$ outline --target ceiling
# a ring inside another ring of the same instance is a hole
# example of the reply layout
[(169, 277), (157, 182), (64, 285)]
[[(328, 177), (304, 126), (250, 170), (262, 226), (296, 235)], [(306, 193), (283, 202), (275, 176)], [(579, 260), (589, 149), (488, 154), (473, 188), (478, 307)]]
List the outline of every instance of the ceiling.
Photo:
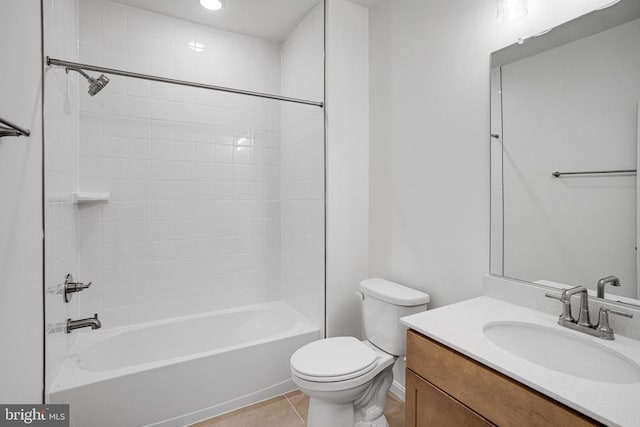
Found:
[[(219, 11), (208, 11), (201, 6), (198, 0), (112, 0), (118, 3), (161, 14), (174, 17), (217, 28), (250, 36), (279, 42), (283, 40), (320, 0), (225, 0), (225, 6)], [(377, 0), (354, 0), (359, 4), (373, 3)]]

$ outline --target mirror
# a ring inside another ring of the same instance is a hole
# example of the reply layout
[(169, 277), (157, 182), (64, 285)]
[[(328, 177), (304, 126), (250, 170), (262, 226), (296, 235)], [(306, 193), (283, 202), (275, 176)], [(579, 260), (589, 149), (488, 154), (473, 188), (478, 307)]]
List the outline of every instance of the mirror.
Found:
[(598, 280), (607, 276), (618, 276), (621, 287), (606, 286), (607, 298), (640, 306), (639, 297), (637, 242), (637, 165), (640, 85), (640, 1), (624, 0), (615, 5), (592, 13), (493, 53), (491, 59), (491, 273), (540, 285), (585, 286), (595, 291)]

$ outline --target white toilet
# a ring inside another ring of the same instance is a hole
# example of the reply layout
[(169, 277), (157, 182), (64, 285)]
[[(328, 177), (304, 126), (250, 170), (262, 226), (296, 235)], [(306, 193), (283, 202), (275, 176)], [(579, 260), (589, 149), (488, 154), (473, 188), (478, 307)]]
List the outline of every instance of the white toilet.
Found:
[(367, 340), (362, 342), (352, 337), (339, 337), (320, 340), (303, 346), (292, 355), (290, 362), (293, 382), (310, 398), (308, 418), (308, 427), (388, 427), (384, 412), (386, 397), (393, 380), (392, 368), (396, 359), (406, 354), (406, 328), (398, 321), (402, 317), (425, 310), (430, 299), (428, 294), (383, 279), (375, 278), (360, 282), (364, 327)]

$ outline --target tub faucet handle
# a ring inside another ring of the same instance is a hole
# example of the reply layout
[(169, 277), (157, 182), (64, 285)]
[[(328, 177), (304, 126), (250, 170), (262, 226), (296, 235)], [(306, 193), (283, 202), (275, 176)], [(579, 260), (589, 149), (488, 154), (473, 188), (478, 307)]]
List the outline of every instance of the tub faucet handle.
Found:
[(92, 284), (92, 282), (85, 283), (79, 282), (75, 282), (71, 274), (67, 274), (65, 278), (64, 287), (64, 298), (66, 303), (70, 302), (72, 298), (72, 294), (82, 291), (89, 288)]

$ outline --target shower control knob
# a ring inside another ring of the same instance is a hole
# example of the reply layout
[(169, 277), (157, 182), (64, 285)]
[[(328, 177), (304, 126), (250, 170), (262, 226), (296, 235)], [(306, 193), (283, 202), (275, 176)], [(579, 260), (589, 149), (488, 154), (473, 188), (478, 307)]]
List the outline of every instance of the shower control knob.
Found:
[(75, 282), (71, 274), (67, 274), (65, 278), (64, 287), (64, 298), (66, 303), (70, 302), (72, 298), (72, 294), (82, 291), (89, 288), (91, 286), (92, 282), (87, 283)]

